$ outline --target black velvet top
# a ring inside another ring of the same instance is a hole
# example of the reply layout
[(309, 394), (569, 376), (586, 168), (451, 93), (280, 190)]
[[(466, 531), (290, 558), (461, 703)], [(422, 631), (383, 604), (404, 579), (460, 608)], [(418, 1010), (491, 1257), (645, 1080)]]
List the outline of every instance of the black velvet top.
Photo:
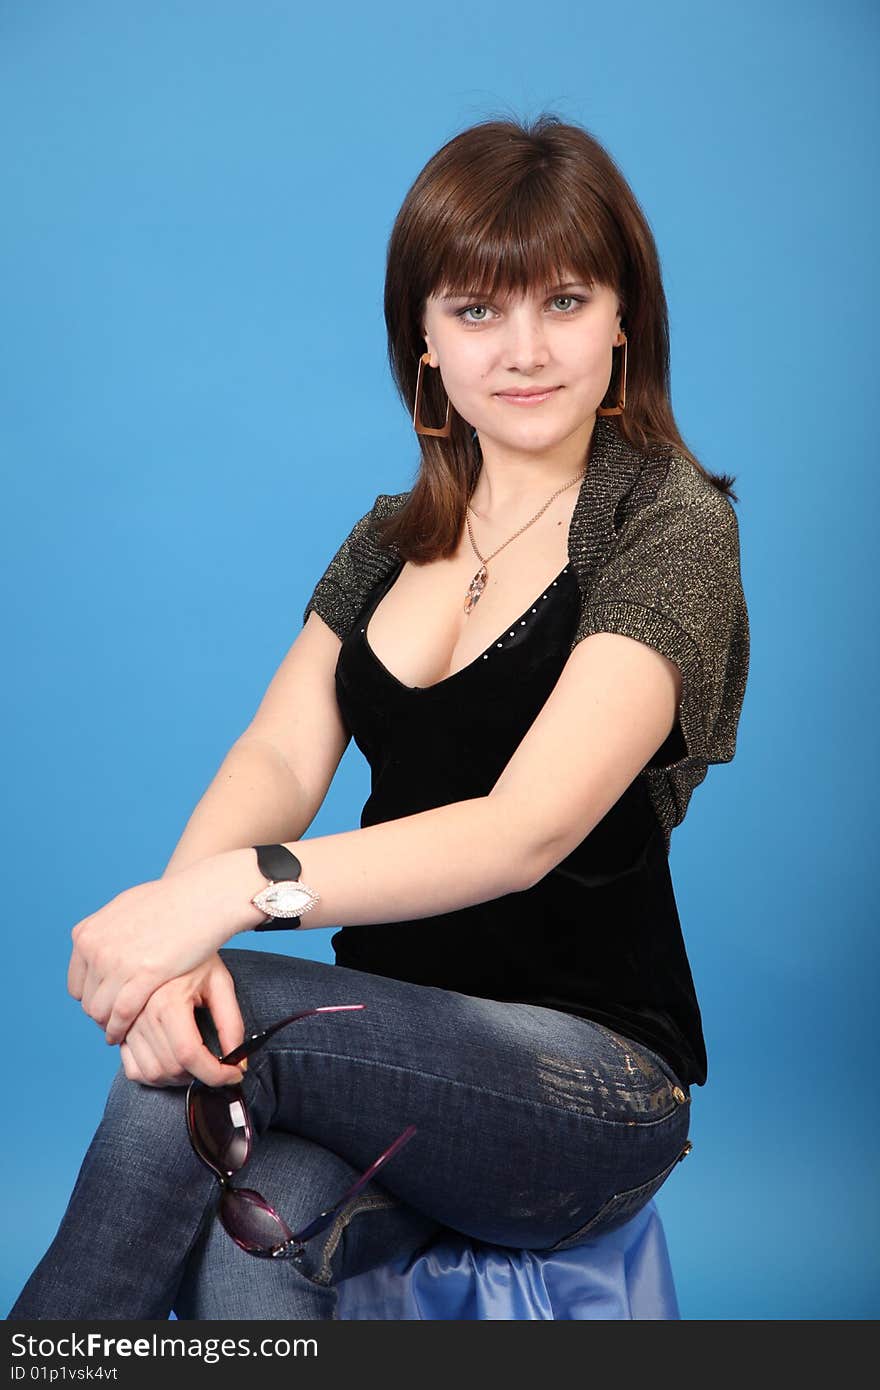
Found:
[[(599, 417), (595, 423), (586, 472), (581, 482), (567, 537), (567, 558), (579, 586), (580, 615), (570, 634), (569, 651), (593, 632), (619, 633), (652, 647), (678, 667), (682, 680), (675, 747), (664, 762), (654, 757), (640, 773), (663, 829), (668, 854), (673, 829), (683, 821), (692, 796), (712, 765), (733, 759), (749, 664), (749, 617), (741, 580), (738, 520), (731, 502), (688, 457), (665, 449), (641, 454), (618, 433), (614, 417)], [(383, 542), (384, 525), (407, 511), (413, 493), (381, 494), (345, 537), (315, 585), (303, 612), (303, 624), (313, 609), (343, 642), (380, 581), (399, 567), (402, 554), (394, 541)]]
[[(708, 1070), (700, 1014), (678, 917), (664, 833), (643, 777), (639, 775), (597, 826), (563, 861), (531, 888), (466, 908), (413, 921), (343, 927), (331, 937), (338, 965), (493, 999), (525, 1001), (592, 1019), (661, 1053), (686, 1084), (704, 1084)], [(371, 791), (360, 816), (363, 827), (489, 793), (550, 694), (564, 667), (580, 616), (580, 595), (570, 562), (519, 618), (470, 664), (430, 687), (406, 687), (385, 668), (365, 638), (370, 616), (403, 568), (402, 560), (374, 587), (343, 641), (336, 669), (336, 693), (342, 715), (371, 768)], [(681, 752), (678, 727), (651, 761), (661, 767)]]

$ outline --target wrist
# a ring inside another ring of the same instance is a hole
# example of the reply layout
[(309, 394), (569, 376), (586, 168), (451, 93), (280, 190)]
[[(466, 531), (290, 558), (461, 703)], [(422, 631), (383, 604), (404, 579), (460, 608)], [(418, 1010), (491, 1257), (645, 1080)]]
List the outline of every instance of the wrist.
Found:
[(267, 887), (267, 881), (259, 868), (255, 851), (251, 846), (227, 852), (223, 857), (229, 861), (230, 885), (229, 891), (231, 901), (234, 905), (236, 923), (233, 934), (248, 932), (267, 922), (267, 914), (253, 903), (252, 898)]
[[(234, 935), (260, 928), (282, 929), (286, 926), (294, 929), (301, 924), (295, 919), (272, 914), (256, 905), (252, 900), (272, 887), (272, 882), (283, 882), (288, 880), (269, 880), (260, 867), (255, 847), (247, 847), (219, 853), (190, 867), (193, 872), (204, 872), (210, 875), (212, 886), (219, 887), (222, 909), (217, 918), (216, 944), (218, 949)], [(303, 884), (304, 896), (319, 901), (313, 891)], [(308, 905), (296, 909), (298, 913), (308, 912)]]
[(253, 905), (265, 914), (265, 920), (253, 929), (259, 931), (301, 928), (303, 915), (314, 910), (320, 900), (315, 891), (302, 881), (302, 864), (289, 845), (277, 842), (252, 846), (259, 870), (266, 881), (265, 885), (251, 900)]

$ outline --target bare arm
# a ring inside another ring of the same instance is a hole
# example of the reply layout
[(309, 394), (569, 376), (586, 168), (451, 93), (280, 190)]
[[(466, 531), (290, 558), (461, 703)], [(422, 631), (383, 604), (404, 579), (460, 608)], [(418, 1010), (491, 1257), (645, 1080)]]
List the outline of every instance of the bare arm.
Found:
[[(572, 654), (552, 694), (489, 795), (456, 802), (402, 818), (340, 834), (285, 842), (302, 863), (301, 881), (319, 895), (320, 901), (301, 917), (301, 928), (416, 920), (456, 910), (529, 888), (541, 879), (595, 827), (661, 745), (673, 726), (681, 693), (681, 674), (672, 661), (642, 642), (604, 631), (584, 639)], [(216, 869), (230, 871), (230, 889), (250, 898), (265, 885), (252, 849), (228, 857)], [(246, 931), (266, 919), (248, 901), (239, 931)]]
[[(302, 863), (301, 880), (322, 899), (300, 919), (304, 928), (389, 922), (425, 918), (480, 903), (530, 887), (542, 873), (544, 847), (540, 827), (507, 800), (489, 795), (460, 801), (376, 825), (337, 834), (285, 842)], [(236, 881), (249, 888), (248, 899), (266, 886), (252, 849), (242, 853), (236, 873), (246, 875)], [(246, 901), (244, 931), (266, 918)]]
[[(232, 935), (262, 924), (266, 917), (248, 901), (266, 885), (251, 847), (255, 843), (285, 842), (302, 862), (302, 882), (318, 894), (320, 902), (301, 917), (302, 929), (429, 918), (530, 888), (599, 822), (668, 734), (675, 717), (680, 680), (674, 664), (642, 644), (618, 635), (599, 634), (585, 639), (572, 655), (553, 693), (491, 793), (364, 828), (306, 839), (290, 827), (295, 816), (310, 823), (347, 740), (331, 680), (340, 641), (313, 612), (282, 666), (250, 731), (250, 747), (238, 755), (243, 776), (219, 774), (193, 819), (167, 873), (189, 852), (212, 858), (211, 874), (239, 924)], [(217, 945), (231, 938), (224, 923)]]
[(253, 844), (274, 843), (303, 835), (314, 817), (304, 789), (273, 744), (246, 732), (231, 747), (213, 780), (196, 806), (162, 876), (167, 876), (211, 855)]
[(216, 856), (215, 867), (242, 906), (241, 932), (266, 920), (248, 899), (266, 885), (251, 846), (261, 843), (286, 843), (304, 860), (303, 882), (312, 885), (323, 901), (301, 918), (303, 928), (428, 917), (527, 888), (544, 864), (545, 847), (539, 824), (511, 800), (486, 796), (458, 802), (380, 825), (302, 840), (321, 804), (350, 737), (339, 710), (335, 689), (335, 670), (340, 638), (313, 611), (277, 671), (252, 722), (231, 749), (191, 817), (162, 877)]
[(334, 671), (341, 641), (315, 614), (309, 618), (273, 677), (250, 724), (231, 747), (214, 778), (194, 810), (164, 872), (163, 878), (215, 854), (252, 845), (296, 840), (305, 833), (320, 808), (350, 738), (336, 702)]
[[(305, 625), (275, 675), (251, 724), (233, 745), (190, 818), (162, 876), (166, 878), (212, 856), (255, 843), (272, 843), (304, 835), (320, 806), (349, 738), (336, 704), (334, 674), (340, 639), (315, 618)], [(198, 966), (172, 978), (153, 991), (120, 1040), (121, 1059), (128, 1079), (155, 1086), (182, 1085), (195, 1075), (207, 1085), (229, 1084), (240, 1077), (240, 1068), (221, 1065), (205, 1045), (193, 1013), (197, 1005), (210, 1009), (224, 1055), (243, 1040), (244, 1027), (232, 976), (217, 953)]]
[[(584, 637), (570, 656), (556, 686), (490, 793), (338, 835), (288, 842), (302, 863), (302, 880), (320, 896), (316, 906), (301, 916), (305, 928), (428, 918), (529, 888), (551, 870), (599, 821), (671, 732), (682, 683), (675, 663), (649, 645), (620, 634), (601, 632)], [(150, 998), (162, 985), (207, 961), (226, 941), (266, 920), (249, 899), (265, 886), (252, 846), (218, 851), (159, 882), (136, 885), (75, 926), (67, 989), (102, 1026), (109, 1044), (122, 1040)], [(295, 780), (314, 799), (314, 770), (325, 757), (320, 748), (318, 762), (307, 748), (304, 753), (307, 777)]]

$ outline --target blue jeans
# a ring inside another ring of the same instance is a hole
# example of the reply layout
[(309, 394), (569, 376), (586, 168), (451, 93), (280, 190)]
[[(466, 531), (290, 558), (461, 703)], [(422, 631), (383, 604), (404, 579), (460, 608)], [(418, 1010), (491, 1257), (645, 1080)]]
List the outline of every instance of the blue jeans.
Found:
[[(225, 948), (219, 953), (233, 976), (247, 1035), (304, 1006), (364, 1002), (365, 1010), (311, 1016), (281, 1030), (251, 1059), (243, 1084), (256, 1136), (251, 1159), (234, 1180), (259, 1191), (296, 1231), (333, 1203), (411, 1121), (419, 1130), (328, 1228), (308, 1243), (305, 1261), (256, 1258), (239, 1249), (215, 1217), (220, 1185), (191, 1149), (184, 1116), (184, 1088), (143, 1086), (118, 1072), (55, 1238), (26, 1283), (8, 1316), (14, 1319), (167, 1319), (251, 1319), (334, 1318), (338, 1281), (421, 1248), (448, 1228), (484, 1242), (540, 1252), (562, 1247), (625, 1222), (650, 1200), (684, 1153), (690, 1118), (690, 1091), (656, 1053), (591, 1021), (535, 1005), (494, 1001), (271, 952)], [(220, 1053), (209, 1013), (197, 1010), (204, 1041)]]

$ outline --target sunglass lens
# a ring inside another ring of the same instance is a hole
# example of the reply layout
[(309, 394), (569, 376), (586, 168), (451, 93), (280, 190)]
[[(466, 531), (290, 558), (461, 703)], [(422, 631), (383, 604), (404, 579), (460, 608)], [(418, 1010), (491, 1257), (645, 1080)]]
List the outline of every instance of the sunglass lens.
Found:
[(225, 1175), (231, 1175), (244, 1166), (250, 1152), (250, 1127), (240, 1088), (236, 1086), (209, 1087), (200, 1085), (191, 1090), (188, 1114), (193, 1142), (202, 1158)]
[(293, 1234), (282, 1219), (268, 1206), (257, 1192), (247, 1188), (225, 1189), (222, 1195), (218, 1210), (219, 1217), (228, 1233), (248, 1251), (269, 1251), (291, 1238)]

